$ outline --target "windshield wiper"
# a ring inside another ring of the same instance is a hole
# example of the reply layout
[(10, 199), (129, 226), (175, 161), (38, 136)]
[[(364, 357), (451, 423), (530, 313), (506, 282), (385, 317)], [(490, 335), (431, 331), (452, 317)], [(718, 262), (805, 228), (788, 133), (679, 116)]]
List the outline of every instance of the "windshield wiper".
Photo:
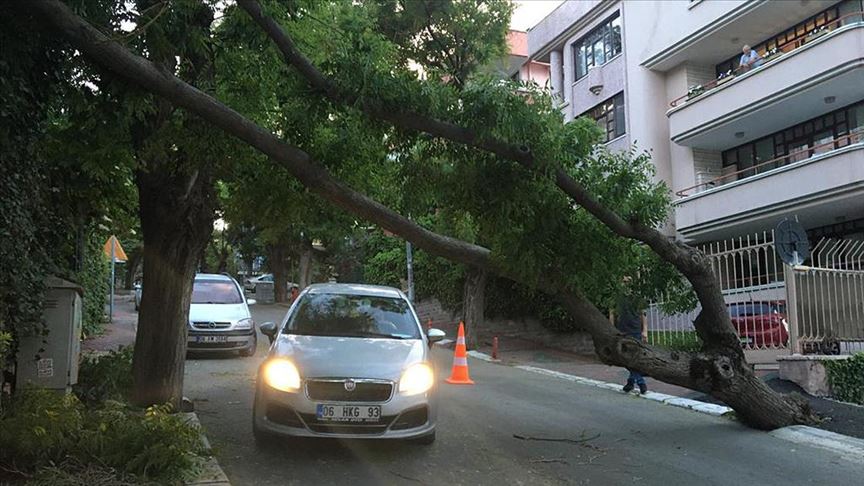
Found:
[(413, 337), (408, 335), (390, 334), (385, 333), (367, 332), (360, 332), (358, 333), (353, 333), (346, 336), (351, 337), (375, 337), (404, 340), (405, 339), (413, 339)]

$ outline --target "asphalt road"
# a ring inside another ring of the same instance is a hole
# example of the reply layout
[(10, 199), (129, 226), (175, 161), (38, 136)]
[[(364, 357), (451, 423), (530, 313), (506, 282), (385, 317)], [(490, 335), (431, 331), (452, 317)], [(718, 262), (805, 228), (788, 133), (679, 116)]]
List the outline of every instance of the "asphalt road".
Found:
[[(255, 370), (266, 352), (266, 340), (261, 336), (259, 354), (252, 358), (225, 357), (188, 360), (186, 371), (186, 395), (192, 398), (222, 467), (234, 485), (333, 484), (598, 484), (667, 484), (732, 485), (861, 484), (864, 467), (824, 451), (778, 439), (727, 420), (500, 365), (470, 359), (471, 374), (477, 385), (468, 388), (442, 384), (438, 439), (432, 446), (380, 441), (301, 440), (288, 442), (257, 451), (250, 427)], [(274, 306), (257, 306), (252, 310), (257, 323), (280, 319), (287, 309)], [(449, 371), (451, 356), (446, 350), (436, 350), (435, 358), (442, 381)], [(513, 434), (540, 439), (581, 439), (579, 443), (517, 439)]]

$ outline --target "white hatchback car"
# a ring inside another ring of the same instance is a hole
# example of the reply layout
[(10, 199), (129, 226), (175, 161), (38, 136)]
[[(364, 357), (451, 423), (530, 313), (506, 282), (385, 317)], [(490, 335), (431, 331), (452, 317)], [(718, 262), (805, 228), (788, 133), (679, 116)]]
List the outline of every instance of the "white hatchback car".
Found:
[(187, 346), (188, 351), (238, 351), (243, 356), (253, 356), (257, 348), (257, 333), (248, 305), (256, 304), (254, 299), (246, 299), (239, 284), (229, 276), (218, 274), (197, 274), (194, 280), (189, 315)]
[(445, 333), (434, 328), (425, 333), (409, 301), (401, 291), (387, 287), (346, 284), (317, 284), (308, 287), (299, 295), (279, 327), (272, 323), (261, 324), (261, 331), (273, 341), (268, 356), (259, 369), (253, 413), (253, 430), (256, 440), (261, 441), (275, 435), (311, 437), (413, 439), (426, 444), (434, 442), (436, 421), (436, 378), (430, 356), (430, 343), (442, 339)]

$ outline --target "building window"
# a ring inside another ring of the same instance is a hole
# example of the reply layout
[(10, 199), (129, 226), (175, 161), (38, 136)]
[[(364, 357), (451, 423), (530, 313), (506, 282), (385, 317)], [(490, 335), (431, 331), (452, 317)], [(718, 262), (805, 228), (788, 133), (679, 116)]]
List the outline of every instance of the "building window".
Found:
[(727, 150), (722, 153), (724, 167), (732, 167), (731, 172), (741, 171), (736, 178), (744, 178), (792, 163), (802, 161), (818, 154), (828, 152), (853, 143), (864, 142), (864, 100), (751, 142)]
[(592, 67), (603, 65), (622, 51), (621, 37), (622, 25), (619, 12), (615, 12), (612, 16), (579, 40), (573, 44), (576, 70), (576, 79), (580, 79), (587, 74), (588, 70)]
[[(831, 26), (825, 26), (839, 17), (840, 11), (838, 4), (802, 21), (794, 26), (759, 43), (752, 46), (753, 50), (763, 57), (770, 51), (775, 49), (785, 52), (791, 51), (806, 42), (805, 38), (815, 31), (825, 28), (832, 29), (840, 26), (835, 24)], [(738, 68), (741, 52), (723, 62), (716, 65), (716, 76), (720, 76)]]
[(605, 135), (604, 143), (625, 134), (624, 94), (621, 92), (584, 113), (583, 115), (594, 119)]

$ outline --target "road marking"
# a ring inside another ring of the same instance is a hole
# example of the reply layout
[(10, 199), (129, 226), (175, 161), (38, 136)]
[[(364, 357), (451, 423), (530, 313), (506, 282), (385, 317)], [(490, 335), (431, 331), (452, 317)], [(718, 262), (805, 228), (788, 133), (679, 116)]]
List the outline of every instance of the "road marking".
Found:
[(770, 435), (793, 442), (808, 445), (835, 453), (852, 462), (864, 463), (864, 440), (807, 426), (798, 425), (781, 428), (771, 431)]
[[(644, 395), (632, 395), (638, 397), (673, 406), (684, 408), (714, 416), (721, 416), (727, 413), (732, 412), (731, 408), (720, 405), (654, 392), (649, 392)], [(620, 384), (610, 383), (591, 379), (547, 369), (524, 365), (519, 365), (514, 367), (516, 368), (535, 373), (558, 378), (573, 382), (584, 384), (614, 391), (620, 393), (624, 393)]]

